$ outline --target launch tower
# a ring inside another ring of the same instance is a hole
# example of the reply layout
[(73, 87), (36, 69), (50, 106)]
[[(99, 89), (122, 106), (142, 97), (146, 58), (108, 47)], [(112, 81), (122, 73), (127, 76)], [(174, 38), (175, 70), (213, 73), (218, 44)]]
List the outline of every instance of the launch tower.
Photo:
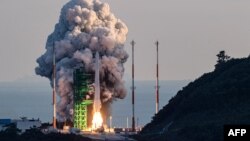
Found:
[(81, 68), (76, 68), (74, 71), (73, 77), (74, 79), (74, 114), (73, 118), (74, 127), (79, 129), (82, 130), (86, 130), (88, 125), (88, 105), (89, 105), (93, 103), (92, 100), (87, 100), (87, 98), (86, 98), (88, 93), (91, 89), (90, 85), (93, 84), (93, 79), (92, 81), (93, 75), (91, 74), (89, 74), (84, 71), (84, 68), (80, 67)]

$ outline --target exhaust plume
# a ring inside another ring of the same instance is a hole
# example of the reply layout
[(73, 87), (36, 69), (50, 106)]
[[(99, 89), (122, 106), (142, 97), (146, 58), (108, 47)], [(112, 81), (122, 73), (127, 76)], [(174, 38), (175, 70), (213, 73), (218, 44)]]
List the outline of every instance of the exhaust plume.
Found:
[(86, 72), (94, 74), (95, 70), (95, 63), (94, 54), (98, 51), (100, 55), (100, 81), (101, 101), (104, 105), (104, 108), (109, 106), (112, 101), (117, 98), (123, 99), (126, 95), (126, 90), (122, 79), (124, 72), (124, 68), (123, 64), (127, 61), (128, 55), (124, 49), (124, 45), (128, 31), (127, 27), (121, 20), (116, 18), (110, 11), (110, 7), (107, 3), (103, 3), (98, 0), (71, 0), (62, 8), (59, 21), (55, 26), (53, 33), (48, 36), (46, 47), (46, 51), (42, 56), (37, 59), (38, 67), (35, 68), (36, 74), (47, 78), (51, 81), (52, 80), (53, 64), (53, 46), (55, 46), (56, 62), (56, 83), (57, 93), (60, 98), (59, 102), (57, 104), (57, 113), (59, 120), (72, 119), (73, 109), (73, 71), (75, 67), (83, 66)]

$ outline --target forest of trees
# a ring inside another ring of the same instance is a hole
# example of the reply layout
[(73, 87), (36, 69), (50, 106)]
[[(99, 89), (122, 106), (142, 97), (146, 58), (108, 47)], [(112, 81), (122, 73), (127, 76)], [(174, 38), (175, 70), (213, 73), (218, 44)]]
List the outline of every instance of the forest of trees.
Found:
[(143, 141), (157, 140), (162, 141), (164, 140), (171, 141), (223, 141), (223, 126), (226, 124), (250, 124), (250, 57), (238, 59), (232, 58), (225, 53), (225, 51), (222, 51), (217, 55), (218, 59), (213, 72), (203, 74), (202, 76), (189, 84), (177, 93), (177, 95), (170, 99), (168, 104), (163, 107), (153, 118), (151, 123), (147, 124), (139, 136), (136, 136), (137, 139)]

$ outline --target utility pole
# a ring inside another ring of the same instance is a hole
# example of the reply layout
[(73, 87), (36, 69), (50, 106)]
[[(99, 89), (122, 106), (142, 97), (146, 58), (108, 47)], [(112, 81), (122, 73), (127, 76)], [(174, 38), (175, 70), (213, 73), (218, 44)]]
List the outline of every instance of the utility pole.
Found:
[(159, 48), (158, 50), (159, 45), (159, 41), (156, 41), (155, 45), (156, 43), (156, 50), (157, 56), (156, 57), (157, 61), (156, 68), (156, 115), (159, 111)]
[(135, 42), (133, 39), (131, 43), (132, 47), (132, 89), (131, 87), (132, 91), (132, 131), (135, 132), (135, 107), (134, 109), (135, 103), (135, 98), (134, 94), (135, 96), (134, 90), (135, 92), (134, 79), (134, 50)]

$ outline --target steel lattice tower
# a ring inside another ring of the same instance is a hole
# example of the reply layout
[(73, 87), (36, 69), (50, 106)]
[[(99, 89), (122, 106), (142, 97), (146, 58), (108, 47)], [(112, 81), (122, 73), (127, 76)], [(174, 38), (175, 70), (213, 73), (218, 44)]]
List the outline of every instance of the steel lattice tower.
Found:
[(88, 93), (91, 89), (90, 86), (93, 82), (93, 76), (94, 75), (85, 73), (84, 69), (82, 68), (78, 68), (74, 70), (74, 76), (73, 74), (74, 80), (74, 118), (73, 123), (74, 121), (74, 127), (79, 129), (83, 130), (87, 129), (88, 125), (88, 110), (87, 106), (93, 103), (92, 100), (86, 100), (86, 97)]

